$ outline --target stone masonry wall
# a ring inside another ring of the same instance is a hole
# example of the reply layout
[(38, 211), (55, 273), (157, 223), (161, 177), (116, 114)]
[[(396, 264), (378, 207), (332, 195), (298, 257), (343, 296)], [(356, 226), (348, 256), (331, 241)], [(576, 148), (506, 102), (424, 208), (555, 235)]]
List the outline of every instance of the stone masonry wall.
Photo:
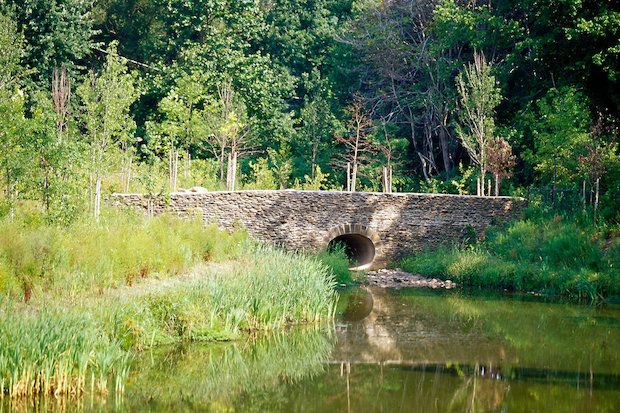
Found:
[[(167, 211), (184, 217), (200, 215), (205, 223), (214, 223), (222, 229), (233, 230), (241, 227), (246, 228), (249, 234), (259, 240), (280, 244), (289, 249), (315, 250), (325, 248), (334, 237), (347, 233), (358, 233), (366, 236), (374, 242), (376, 254), (373, 267), (377, 267), (410, 253), (462, 238), (467, 224), (471, 225), (480, 233), (494, 220), (505, 221), (517, 215), (526, 200), (507, 197), (487, 197), (435, 194), (340, 192), (280, 190), (255, 191), (176, 193), (151, 199), (151, 207), (154, 214), (159, 214)], [(149, 201), (145, 196), (138, 194), (115, 194), (110, 199), (111, 203), (142, 208), (146, 212)]]

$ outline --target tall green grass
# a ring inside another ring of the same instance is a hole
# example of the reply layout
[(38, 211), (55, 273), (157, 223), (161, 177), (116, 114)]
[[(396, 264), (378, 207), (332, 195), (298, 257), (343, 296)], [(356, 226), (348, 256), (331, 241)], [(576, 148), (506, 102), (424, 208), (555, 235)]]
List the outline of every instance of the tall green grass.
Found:
[(620, 295), (620, 241), (618, 237), (606, 239), (593, 226), (581, 226), (574, 222), (558, 216), (552, 217), (533, 216), (523, 220), (513, 222), (504, 228), (491, 228), (487, 231), (485, 240), (474, 245), (457, 245), (414, 255), (402, 261), (401, 265), (405, 270), (443, 279), (451, 279), (463, 285), (507, 289), (518, 291), (533, 291), (593, 300), (598, 300), (613, 297), (615, 301)]
[(217, 341), (235, 339), (248, 332), (279, 330), (286, 325), (324, 321), (334, 316), (336, 305), (335, 281), (329, 269), (315, 257), (281, 250), (274, 247), (247, 243), (237, 249), (238, 258), (234, 261), (197, 268), (194, 274), (162, 280), (150, 280), (137, 286), (109, 290), (101, 295), (83, 295), (79, 297), (58, 296), (56, 302), (49, 300), (44, 308), (38, 311), (30, 305), (0, 302), (0, 394), (15, 397), (42, 395), (79, 394), (87, 390), (106, 392), (110, 382), (116, 391), (122, 391), (129, 372), (129, 350), (186, 341)]
[(195, 274), (159, 283), (108, 299), (105, 306), (100, 305), (96, 300), (88, 304), (102, 321), (114, 338), (128, 348), (144, 348), (181, 341), (226, 340), (238, 337), (242, 332), (279, 329), (285, 325), (323, 321), (333, 317), (337, 296), (334, 290), (335, 282), (327, 267), (315, 258), (305, 255), (283, 251), (274, 247), (248, 244), (243, 249), (244, 253), (237, 261), (210, 268), (198, 269)]
[(234, 257), (239, 243), (247, 237), (244, 232), (229, 234), (219, 230), (214, 226), (203, 227), (202, 223), (165, 216), (150, 218), (128, 212), (109, 212), (98, 224), (87, 218), (75, 221), (68, 228), (48, 224), (43, 220), (18, 219), (13, 223), (7, 216), (0, 221), (0, 293), (16, 298), (22, 296), (26, 302), (34, 294), (46, 291), (64, 295), (76, 295), (88, 291), (99, 291), (109, 287), (132, 283), (138, 279), (157, 274), (161, 277), (174, 275), (187, 270), (201, 261), (218, 260)]
[(0, 312), (4, 313), (0, 319), (0, 397), (7, 395), (12, 398), (41, 395), (60, 395), (79, 394), (89, 387), (93, 390), (104, 393), (108, 391), (108, 381), (112, 382), (116, 391), (123, 391), (129, 368), (129, 355), (121, 349), (120, 345), (96, 327), (95, 323), (86, 315), (69, 312), (46, 310), (37, 311), (33, 310), (20, 311), (8, 306), (1, 306)]
[(352, 284), (352, 274), (349, 268), (351, 264), (343, 247), (339, 246), (335, 246), (326, 251), (322, 251), (317, 254), (317, 258), (325, 265), (327, 266), (330, 271), (334, 276), (335, 281), (341, 286)]

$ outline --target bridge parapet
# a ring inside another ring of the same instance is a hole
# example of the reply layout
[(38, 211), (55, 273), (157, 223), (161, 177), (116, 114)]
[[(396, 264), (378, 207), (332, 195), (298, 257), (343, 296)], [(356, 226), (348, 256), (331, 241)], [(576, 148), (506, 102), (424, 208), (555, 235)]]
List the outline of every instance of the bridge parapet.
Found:
[[(444, 243), (462, 239), (469, 224), (480, 233), (495, 220), (502, 222), (517, 216), (526, 202), (523, 198), (499, 197), (484, 197), (460, 195), (404, 193), (380, 193), (325, 191), (270, 190), (251, 190), (251, 191), (180, 193), (151, 197), (140, 194), (114, 194), (110, 200), (115, 204), (136, 207), (157, 214), (167, 212), (186, 217), (199, 217), (206, 223), (212, 223), (225, 230), (246, 228), (249, 234), (259, 240), (280, 244), (289, 249), (319, 250), (325, 248), (335, 238), (349, 234), (358, 235), (371, 241), (374, 255), (365, 267), (378, 267), (405, 255)], [(343, 237), (345, 241), (360, 237)]]

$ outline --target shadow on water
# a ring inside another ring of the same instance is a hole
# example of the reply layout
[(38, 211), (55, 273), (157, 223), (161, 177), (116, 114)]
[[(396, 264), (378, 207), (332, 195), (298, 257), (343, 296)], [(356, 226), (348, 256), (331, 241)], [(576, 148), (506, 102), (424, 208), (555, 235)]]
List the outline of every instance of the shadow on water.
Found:
[[(332, 325), (319, 328), (293, 328), (286, 332), (240, 342), (221, 344), (195, 344), (161, 348), (138, 354), (126, 394), (120, 399), (111, 394), (106, 398), (89, 397), (61, 403), (47, 400), (38, 405), (13, 403), (14, 411), (122, 411), (311, 412), (615, 412), (620, 404), (620, 308), (616, 306), (581, 306), (527, 298), (522, 300), (495, 295), (413, 289), (393, 290), (366, 288), (341, 293), (338, 320)], [(5, 399), (2, 411), (8, 411), (10, 404)]]

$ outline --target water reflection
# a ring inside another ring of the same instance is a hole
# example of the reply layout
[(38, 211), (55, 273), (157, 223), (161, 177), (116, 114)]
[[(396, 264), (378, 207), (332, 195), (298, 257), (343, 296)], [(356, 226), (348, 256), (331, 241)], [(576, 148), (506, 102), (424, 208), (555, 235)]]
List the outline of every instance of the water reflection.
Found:
[[(288, 332), (253, 338), (247, 341), (215, 345), (194, 344), (142, 353), (138, 356), (125, 397), (87, 398), (58, 405), (13, 404), (11, 408), (21, 411), (113, 411), (322, 412), (615, 412), (620, 404), (620, 309), (616, 306), (596, 307), (544, 302), (528, 298), (465, 294), (453, 291), (362, 289), (341, 294), (338, 322), (319, 328), (295, 328)], [(5, 400), (0, 405), (5, 412), (12, 405)]]

